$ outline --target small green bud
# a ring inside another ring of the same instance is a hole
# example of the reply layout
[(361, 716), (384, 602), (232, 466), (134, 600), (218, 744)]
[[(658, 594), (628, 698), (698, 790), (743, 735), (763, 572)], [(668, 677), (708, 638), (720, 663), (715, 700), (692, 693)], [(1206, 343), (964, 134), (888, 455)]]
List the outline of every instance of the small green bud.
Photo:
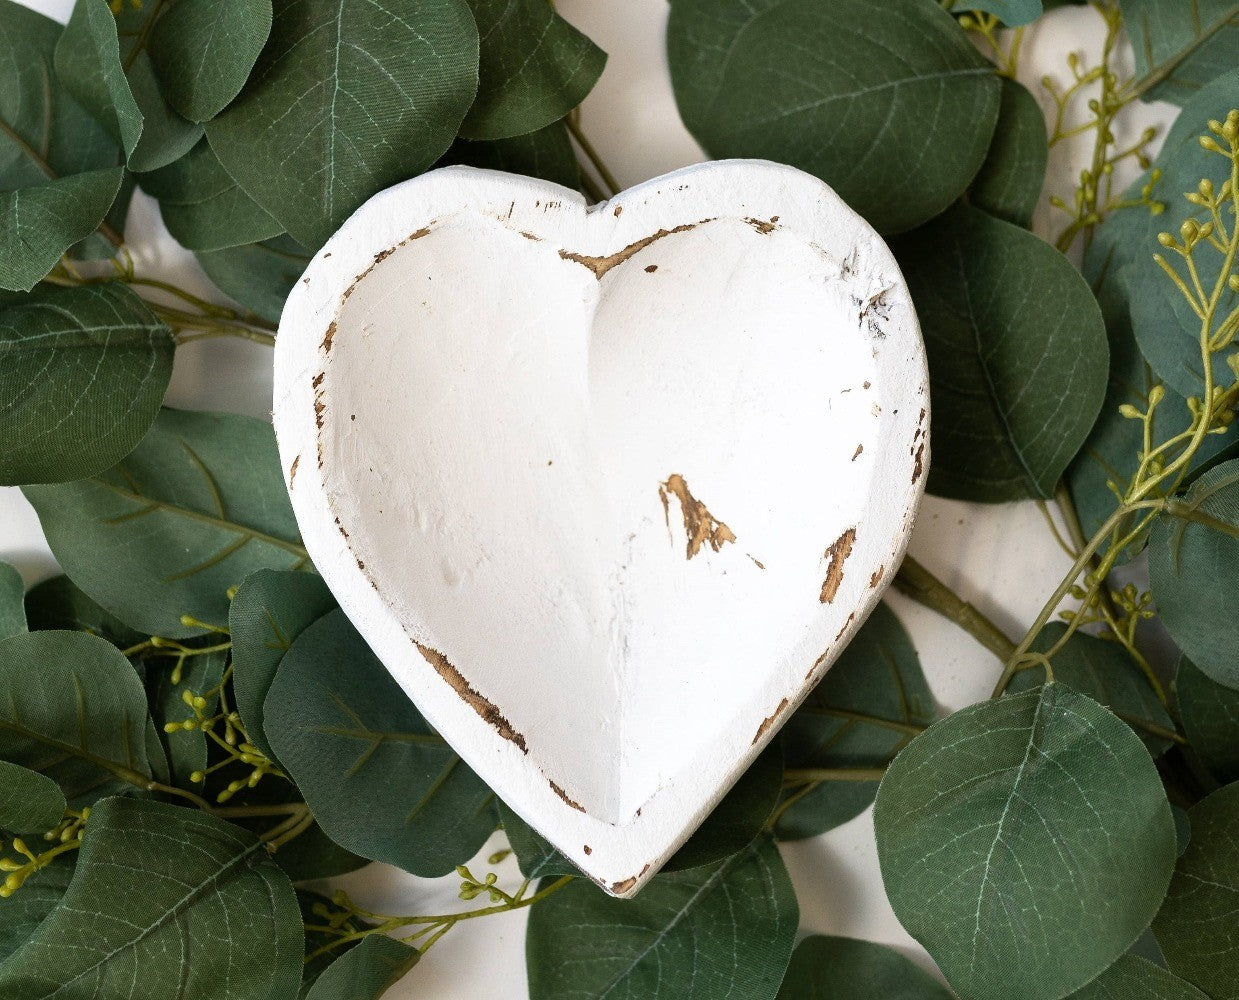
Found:
[(1124, 403), (1119, 406), (1119, 413), (1124, 417), (1130, 419), (1143, 419), (1143, 414), (1133, 405), (1129, 403)]
[(1199, 139), (1200, 146), (1207, 151), (1225, 154), (1224, 151), (1218, 143), (1212, 137), (1202, 135)]
[(1165, 399), (1165, 387), (1160, 383), (1158, 383), (1149, 390), (1148, 399), (1150, 410), (1156, 407)]
[(198, 770), (191, 773), (190, 778), (191, 783), (200, 784), (204, 782), (206, 777), (205, 772)]
[(1169, 248), (1174, 247), (1176, 244), (1173, 236), (1168, 232), (1160, 232), (1157, 237), (1159, 244), (1164, 247)]

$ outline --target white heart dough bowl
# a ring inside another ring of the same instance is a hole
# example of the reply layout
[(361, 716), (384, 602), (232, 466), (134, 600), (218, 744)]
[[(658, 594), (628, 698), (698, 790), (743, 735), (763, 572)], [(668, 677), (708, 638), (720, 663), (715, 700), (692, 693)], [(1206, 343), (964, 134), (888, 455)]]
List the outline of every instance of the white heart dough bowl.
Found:
[(308, 551), (343, 609), (426, 718), (500, 797), (610, 894), (634, 894), (699, 824), (832, 663), (879, 599), (904, 552), (928, 465), (927, 368), (914, 310), (896, 262), (877, 234), (822, 182), (795, 169), (764, 162), (719, 160), (653, 180), (591, 209), (577, 192), (533, 179), (462, 167), (440, 169), (375, 195), (317, 254), (285, 306), (276, 346), (275, 423), (287, 483)]

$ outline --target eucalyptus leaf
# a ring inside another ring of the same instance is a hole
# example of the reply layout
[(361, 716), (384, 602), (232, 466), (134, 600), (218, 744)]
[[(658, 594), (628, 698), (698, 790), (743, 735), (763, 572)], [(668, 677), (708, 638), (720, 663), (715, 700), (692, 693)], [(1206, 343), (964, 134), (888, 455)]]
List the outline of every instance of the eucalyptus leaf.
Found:
[(1147, 960), (1126, 954), (1096, 979), (1079, 991), (1070, 995), (1069, 1000), (1210, 1000), (1206, 996), (1190, 984)]
[(1099, 412), (1106, 390), (1107, 350), (1103, 318), (1088, 285), (1062, 254), (1029, 232), (961, 203), (928, 224), (892, 243), (917, 308), (926, 345), (935, 411), (931, 437), (933, 457), (927, 488), (940, 496), (986, 502), (1050, 498), (1063, 471), (1084, 442)]
[(55, 781), (41, 773), (0, 759), (0, 829), (21, 834), (42, 833), (50, 830), (60, 822), (67, 807), (65, 796)]
[(1208, 796), (1188, 811), (1193, 838), (1178, 863), (1164, 904), (1153, 922), (1153, 929), (1171, 971), (1196, 986), (1214, 1000), (1234, 1000), (1239, 997), (1239, 941), (1235, 935), (1234, 903), (1239, 891), (1239, 843), (1234, 836), (1239, 820), (1239, 784), (1230, 784)]
[(358, 945), (334, 960), (317, 978), (307, 995), (307, 1000), (379, 1000), (420, 958), (419, 950), (380, 934), (367, 936)]
[(171, 332), (126, 285), (112, 282), (64, 288), (42, 288), (0, 312), (0, 484), (63, 482), (97, 474), (130, 454), (154, 422), (171, 376), (175, 342)]
[(287, 879), (268, 857), (264, 844), (241, 829), (195, 809), (124, 798), (110, 798), (93, 808), (73, 879), (60, 906), (41, 924), (30, 939), (0, 966), (0, 995), (36, 1000), (75, 997), (227, 997), (231, 1000), (269, 1000), (293, 996), (301, 976), (302, 928), (296, 897)]
[(148, 635), (182, 638), (203, 634), (204, 628), (181, 622), (184, 614), (212, 625), (223, 625), (229, 613), (228, 590), (260, 568), (299, 568), (308, 565), (282, 479), (271, 425), (239, 415), (186, 412), (164, 409), (146, 437), (124, 462), (97, 476), (64, 485), (26, 487), (24, 492), (37, 512), (54, 555), (69, 575), (92, 599), (128, 625)]
[(198, 252), (214, 251), (279, 236), (284, 228), (249, 197), (223, 168), (204, 139), (184, 156), (159, 170), (141, 175), (139, 182), (144, 190), (159, 201), (162, 218), (172, 236), (185, 247)]
[(791, 955), (799, 916), (795, 893), (772, 838), (764, 836), (720, 864), (655, 876), (632, 901), (610, 897), (586, 880), (576, 879), (532, 907), (525, 941), (530, 1000), (740, 1000), (773, 1000)]
[(267, 320), (278, 323), (288, 294), (309, 263), (312, 255), (290, 237), (283, 235), (261, 242), (198, 254), (198, 262), (211, 280), (223, 291), (239, 303)]
[(132, 173), (125, 171), (119, 190), (98, 230), (72, 246), (66, 252), (66, 256), (74, 260), (106, 260), (115, 256), (118, 248), (114, 241), (118, 238), (123, 241), (136, 180)]
[(336, 606), (335, 600), (320, 577), (300, 572), (261, 570), (246, 578), (231, 602), (228, 621), (232, 644), (233, 684), (235, 704), (251, 742), (271, 758), (276, 757), (265, 735), (263, 705), (279, 666), (294, 641), (303, 631)]
[(929, 974), (892, 948), (870, 942), (842, 937), (816, 935), (805, 938), (797, 945), (777, 1000), (841, 1000), (860, 996), (884, 1000), (952, 1000), (953, 995)]
[(169, 107), (160, 92), (145, 44), (150, 34), (150, 20), (157, 16), (163, 4), (147, 3), (137, 8), (124, 3), (119, 14), (113, 14), (106, 0), (78, 0), (54, 52), (56, 73), (63, 86), (123, 145), (129, 167), (137, 171), (154, 170), (182, 156), (199, 140), (201, 127), (182, 118)]
[[(674, 872), (716, 863), (747, 847), (763, 830), (777, 803), (782, 786), (783, 766), (781, 747), (773, 743), (751, 765), (687, 841), (660, 869), (664, 872)], [(552, 875), (579, 875), (579, 870), (518, 816), (505, 803), (499, 802), (499, 816), (522, 872), (527, 878), (536, 879)]]
[(93, 601), (63, 574), (48, 579), (36, 585), (27, 592), (25, 598), (25, 610), (30, 630), (61, 630), (86, 632), (103, 638), (122, 649), (126, 649), (143, 641), (146, 637), (128, 627)]
[[(884, 604), (879, 604), (837, 661), (783, 727), (781, 738), (787, 768), (882, 768), (907, 744), (935, 720), (934, 702), (913, 645), (897, 616)], [(877, 791), (878, 781), (828, 781), (790, 786), (774, 830), (779, 839), (792, 840), (816, 836), (852, 819), (871, 804)]]
[(890, 766), (879, 790), (874, 815), (879, 860), (888, 897), (901, 923), (927, 949), (957, 993), (965, 997), (1006, 997), (1012, 1000), (1055, 1000), (1088, 983), (1108, 967), (1137, 939), (1161, 904), (1175, 859), (1175, 829), (1158, 773), (1146, 749), (1130, 728), (1092, 700), (1058, 683), (1037, 690), (971, 706), (932, 726), (909, 745)]
[(607, 58), (604, 52), (542, 0), (469, 0), (481, 39), (478, 95), (460, 127), (460, 135), (467, 139), (495, 140), (524, 135), (557, 122), (583, 102), (603, 71)]
[(444, 156), (439, 165), (459, 164), (523, 175), (550, 181), (575, 190), (580, 185), (580, 170), (566, 125), (558, 122), (531, 133), (511, 138), (489, 141), (473, 141), (458, 139)]
[(290, 772), (323, 829), (336, 843), (364, 857), (393, 864), (420, 876), (443, 876), (474, 855), (494, 829), (493, 794), (427, 723), (339, 609), (335, 609), (301, 632), (283, 657), (264, 703), (266, 737), (282, 764)]
[(60, 902), (70, 881), (73, 871), (73, 864), (63, 857), (52, 864), (36, 872), (25, 880), (20, 889), (9, 898), (0, 900), (0, 964), (27, 940)]
[[(999, 218), (1025, 228), (1031, 228), (1032, 217), (1043, 188), (1048, 157), (1048, 141), (1044, 117), (1036, 100), (1026, 88), (1012, 79), (1003, 78), (998, 123), (985, 159), (969, 190), (970, 203)], [(1040, 0), (1032, 0), (1031, 5), (1040, 6)]]
[[(1155, 757), (1170, 747), (1173, 741), (1167, 734), (1176, 732), (1174, 723), (1145, 676), (1121, 645), (1076, 630), (1051, 660), (1055, 681), (1085, 695), (1104, 706), (1129, 725)], [(1017, 672), (1006, 690), (1013, 694), (1038, 688), (1043, 682), (1044, 672), (1037, 667)], [(1043, 629), (1032, 647), (1035, 652), (1048, 652), (1059, 640), (1068, 627), (1060, 622), (1052, 622)]]
[(20, 573), (9, 563), (0, 561), (0, 640), (22, 633), (27, 632), (27, 619), (24, 604), (24, 584)]
[(1183, 728), (1194, 750), (1214, 778), (1223, 784), (1239, 780), (1239, 690), (1218, 684), (1206, 675), (1185, 656), (1180, 660), (1175, 685)]
[(1136, 74), (1133, 88), (1147, 100), (1166, 100), (1182, 105), (1217, 77), (1234, 68), (1239, 57), (1239, 4), (1232, 0), (1192, 0), (1186, 8), (1181, 0), (1120, 0), (1124, 24), (1135, 54)]
[(177, 0), (155, 23), (149, 44), (151, 60), (163, 92), (172, 108), (189, 121), (202, 122), (215, 116), (235, 98), (245, 83), (271, 31), (273, 14), (271, 0)]
[(998, 16), (1006, 26), (1015, 27), (1028, 24), (1040, 17), (1043, 11), (1041, 0), (967, 0), (959, 6), (963, 9), (986, 12)]
[(1185, 495), (1155, 519), (1149, 542), (1149, 570), (1152, 592), (1163, 624), (1181, 650), (1215, 683), (1239, 690), (1239, 548), (1239, 458), (1213, 467), (1195, 480)]
[[(1154, 193), (1166, 207), (1162, 215), (1145, 216), (1146, 226), (1140, 250), (1119, 274), (1130, 300), (1133, 332), (1144, 356), (1160, 378), (1183, 397), (1202, 396), (1204, 365), (1201, 349), (1202, 322), (1185, 297), (1152, 257), (1159, 251), (1190, 286), (1191, 278), (1179, 254), (1158, 245), (1159, 233), (1166, 232), (1178, 239), (1184, 223), (1204, 224), (1212, 219), (1209, 209), (1187, 202), (1185, 193), (1195, 193), (1202, 178), (1212, 181), (1219, 193), (1232, 172), (1229, 160), (1201, 149), (1198, 137), (1209, 134), (1208, 121), (1225, 117), (1229, 110), (1239, 105), (1239, 68), (1233, 68), (1187, 101), (1154, 164), (1162, 173)], [(1211, 294), (1222, 270), (1223, 256), (1205, 240), (1197, 246), (1192, 258), (1206, 293)], [(1223, 286), (1212, 333), (1239, 303), (1239, 294)], [(1228, 385), (1234, 378), (1225, 361), (1227, 351), (1218, 351), (1211, 357), (1215, 384)], [(1239, 57), (1239, 24), (1235, 25), (1235, 57)]]
[(37, 186), (0, 192), (0, 289), (29, 291), (48, 274), (70, 248), (90, 235), (100, 226), (117, 196), (124, 174), (123, 167), (114, 167), (50, 180)]
[(45, 631), (20, 634), (0, 642), (0, 759), (40, 772), (55, 781), (75, 809), (117, 789), (129, 789), (152, 776), (146, 743), (148, 706), (141, 682), (127, 660), (105, 640), (84, 633)]
[(994, 71), (950, 15), (931, 0), (673, 0), (667, 34), (668, 56), (677, 102), (686, 126), (713, 157), (767, 158), (799, 167), (825, 180), (881, 233), (908, 230), (939, 214), (964, 192), (984, 161), (999, 111), (1000, 85)]
[(378, 0), (363, 4), (342, 4), (319, 0), (276, 0), (274, 28), (249, 81), (235, 102), (205, 126), (213, 151), (242, 188), (304, 246), (320, 246), (344, 220), (372, 194), (428, 168), (448, 149), (477, 91), (478, 33), (466, 0)]

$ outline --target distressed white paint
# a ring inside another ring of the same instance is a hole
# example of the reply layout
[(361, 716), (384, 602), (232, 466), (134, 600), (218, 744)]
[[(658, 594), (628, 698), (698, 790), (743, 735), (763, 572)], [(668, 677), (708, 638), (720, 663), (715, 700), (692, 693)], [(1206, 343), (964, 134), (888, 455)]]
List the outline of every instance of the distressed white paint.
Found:
[[(382, 192), (359, 210), (316, 257), (285, 307), (276, 348), (275, 424), (294, 507), (313, 560), (354, 623), (428, 719), (507, 802), (609, 892), (632, 895), (689, 835), (835, 658), (880, 596), (904, 551), (927, 466), (927, 375), (916, 319), (896, 264), (879, 237), (820, 181), (788, 167), (754, 161), (718, 161), (660, 177), (589, 210), (577, 193), (540, 181), (460, 167), (436, 171)], [(723, 525), (690, 557), (680, 498), (686, 488)], [(822, 602), (824, 582), (850, 531), (856, 534), (831, 601)]]

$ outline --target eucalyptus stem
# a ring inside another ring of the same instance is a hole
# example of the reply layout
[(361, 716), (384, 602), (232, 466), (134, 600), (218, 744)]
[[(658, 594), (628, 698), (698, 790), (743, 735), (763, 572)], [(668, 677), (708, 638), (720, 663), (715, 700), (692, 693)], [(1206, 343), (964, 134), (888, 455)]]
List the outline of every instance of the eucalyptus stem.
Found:
[(611, 197), (618, 194), (622, 189), (619, 183), (581, 128), (579, 120), (581, 112), (577, 109), (566, 117), (565, 121), (571, 135), (596, 171), (604, 184), (609, 189)]
[(912, 556), (906, 555), (894, 580), (894, 586), (898, 591), (955, 623), (1004, 662), (1014, 654), (1016, 646), (998, 626), (975, 607), (958, 596)]

